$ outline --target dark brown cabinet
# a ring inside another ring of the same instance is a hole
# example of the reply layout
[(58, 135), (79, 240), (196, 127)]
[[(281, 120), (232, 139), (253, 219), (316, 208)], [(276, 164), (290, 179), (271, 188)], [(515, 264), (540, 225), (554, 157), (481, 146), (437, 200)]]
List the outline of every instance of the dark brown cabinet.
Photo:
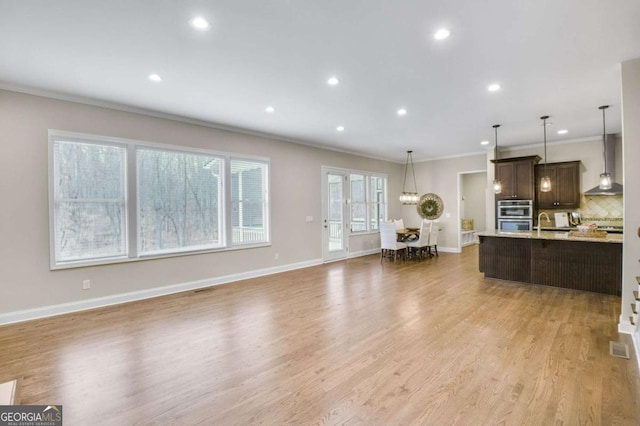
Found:
[(492, 160), (495, 164), (495, 172), (496, 178), (500, 180), (502, 184), (502, 192), (496, 195), (496, 200), (522, 199), (527, 200), (533, 200), (535, 197), (535, 165), (542, 159), (537, 155), (535, 156), (521, 157), (496, 160)]
[(551, 191), (547, 192), (541, 192), (539, 188), (540, 180), (545, 174), (545, 165), (535, 165), (536, 199), (538, 209), (551, 209), (580, 208), (580, 161), (571, 161), (573, 162), (550, 163), (546, 165), (546, 173), (549, 177), (551, 182)]

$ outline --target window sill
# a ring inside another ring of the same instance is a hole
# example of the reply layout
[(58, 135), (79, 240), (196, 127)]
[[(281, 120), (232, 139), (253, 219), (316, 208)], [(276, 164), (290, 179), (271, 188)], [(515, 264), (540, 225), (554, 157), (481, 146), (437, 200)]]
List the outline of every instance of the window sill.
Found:
[(379, 234), (379, 230), (375, 230), (377, 231), (363, 231), (351, 232), (349, 233), (349, 237), (356, 236), (376, 235)]
[(272, 246), (269, 241), (264, 243), (248, 244), (244, 245), (200, 250), (177, 252), (162, 254), (147, 255), (134, 258), (124, 257), (96, 260), (78, 261), (66, 262), (58, 264), (50, 264), (50, 270), (61, 270), (97, 266), (136, 262), (149, 260), (153, 260), (178, 257), (185, 256), (207, 254), (242, 250), (267, 247)]

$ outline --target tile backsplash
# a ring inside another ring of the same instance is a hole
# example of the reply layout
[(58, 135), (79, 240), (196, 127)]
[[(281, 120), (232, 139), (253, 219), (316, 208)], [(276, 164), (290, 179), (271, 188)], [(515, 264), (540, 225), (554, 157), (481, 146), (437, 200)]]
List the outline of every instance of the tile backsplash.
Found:
[[(605, 196), (600, 196), (586, 195), (582, 194), (581, 199), (579, 211), (583, 222), (593, 222), (600, 226), (622, 226), (623, 222), (623, 195)], [(552, 221), (542, 220), (542, 226), (555, 226), (553, 213), (565, 211), (575, 211), (572, 209), (562, 209), (558, 210), (540, 210), (547, 212)]]
[(599, 222), (611, 222), (622, 221), (623, 215), (623, 195), (605, 196), (588, 196), (582, 195), (580, 208), (579, 210), (584, 221)]

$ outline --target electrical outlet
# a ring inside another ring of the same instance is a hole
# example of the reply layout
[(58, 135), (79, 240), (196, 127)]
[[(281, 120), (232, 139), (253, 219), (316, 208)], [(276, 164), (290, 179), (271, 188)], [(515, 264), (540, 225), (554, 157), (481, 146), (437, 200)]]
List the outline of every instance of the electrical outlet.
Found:
[(91, 281), (89, 280), (83, 280), (82, 284), (82, 288), (85, 290), (87, 290), (91, 288)]
[(279, 259), (279, 253), (275, 253), (274, 255), (274, 259), (277, 260)]

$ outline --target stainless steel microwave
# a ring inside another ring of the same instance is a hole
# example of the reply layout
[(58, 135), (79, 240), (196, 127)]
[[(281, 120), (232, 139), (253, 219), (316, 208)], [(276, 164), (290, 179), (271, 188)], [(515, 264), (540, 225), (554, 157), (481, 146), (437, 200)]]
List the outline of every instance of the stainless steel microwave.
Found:
[(533, 219), (533, 200), (503, 200), (498, 202), (498, 213), (497, 211), (498, 220), (503, 219)]

